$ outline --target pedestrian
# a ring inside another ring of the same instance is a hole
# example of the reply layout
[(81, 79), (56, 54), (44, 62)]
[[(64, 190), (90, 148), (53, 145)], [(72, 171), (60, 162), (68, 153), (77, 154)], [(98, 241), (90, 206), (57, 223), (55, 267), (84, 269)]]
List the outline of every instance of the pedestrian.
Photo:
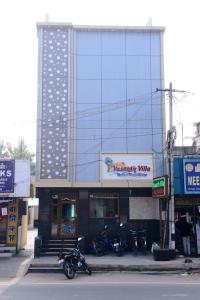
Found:
[(191, 254), (190, 237), (192, 233), (192, 224), (188, 222), (187, 223), (186, 216), (181, 216), (179, 220), (177, 221), (175, 225), (179, 232), (182, 239), (183, 249), (185, 257), (186, 256), (190, 256)]
[(200, 255), (200, 216), (197, 216), (196, 223), (196, 232), (197, 246), (197, 254)]

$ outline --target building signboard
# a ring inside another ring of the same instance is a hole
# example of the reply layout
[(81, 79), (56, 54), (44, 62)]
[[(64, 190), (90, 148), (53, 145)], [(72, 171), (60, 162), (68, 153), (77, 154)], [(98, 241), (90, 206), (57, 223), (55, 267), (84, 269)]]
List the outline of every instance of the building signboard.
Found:
[(14, 200), (8, 204), (8, 216), (7, 233), (7, 244), (10, 245), (15, 246), (17, 242), (17, 233), (18, 215), (18, 206), (17, 201), (16, 199), (12, 199)]
[(102, 170), (101, 168), (102, 174), (102, 180), (143, 180), (153, 180), (153, 154), (148, 153), (126, 154), (118, 154), (108, 153), (106, 154), (102, 154), (101, 160), (102, 166)]
[(183, 165), (184, 183), (184, 193), (187, 194), (200, 194), (200, 159), (183, 159)]
[(30, 195), (30, 161), (28, 160), (2, 160), (4, 159), (0, 160), (0, 197), (29, 197)]
[(15, 162), (14, 160), (0, 160), (0, 193), (12, 193), (14, 192), (14, 188)]
[(165, 176), (161, 176), (159, 177), (153, 178), (152, 193), (152, 197), (155, 198), (167, 198), (169, 196), (168, 181), (168, 177), (166, 174)]

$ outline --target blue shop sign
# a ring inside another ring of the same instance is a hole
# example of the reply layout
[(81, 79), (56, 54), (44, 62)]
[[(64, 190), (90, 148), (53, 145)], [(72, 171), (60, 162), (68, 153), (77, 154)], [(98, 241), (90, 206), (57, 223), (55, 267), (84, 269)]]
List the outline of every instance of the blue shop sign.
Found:
[(13, 160), (0, 160), (0, 193), (14, 193), (14, 183), (15, 165), (15, 161)]
[(200, 194), (200, 159), (183, 159), (183, 164), (184, 182), (184, 190), (185, 194)]

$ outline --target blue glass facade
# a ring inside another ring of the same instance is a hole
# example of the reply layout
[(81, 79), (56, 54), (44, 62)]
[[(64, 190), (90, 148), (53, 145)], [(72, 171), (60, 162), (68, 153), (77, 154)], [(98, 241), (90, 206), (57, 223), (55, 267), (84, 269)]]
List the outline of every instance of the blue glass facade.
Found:
[(163, 175), (163, 149), (165, 129), (163, 101), (161, 93), (155, 93), (156, 88), (163, 88), (163, 68), (162, 39), (163, 29), (153, 29), (149, 30), (141, 29), (84, 28), (57, 24), (53, 26), (38, 26), (39, 54), (38, 131), (37, 156), (37, 174), (39, 179), (66, 179), (70, 182), (100, 182), (100, 175), (101, 153), (111, 153), (154, 152), (154, 176)]

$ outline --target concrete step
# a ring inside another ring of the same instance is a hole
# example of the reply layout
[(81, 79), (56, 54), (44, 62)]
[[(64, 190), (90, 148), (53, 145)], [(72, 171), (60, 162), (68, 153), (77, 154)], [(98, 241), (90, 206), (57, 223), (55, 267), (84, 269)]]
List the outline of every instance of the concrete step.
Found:
[(63, 249), (64, 248), (65, 249), (70, 248), (71, 249), (75, 248), (75, 245), (67, 244), (63, 245), (42, 245), (42, 248), (45, 249)]
[(60, 252), (68, 252), (72, 250), (76, 245), (77, 239), (71, 238), (68, 239), (56, 239), (44, 240), (41, 249), (41, 256), (55, 256)]
[(60, 247), (68, 245), (73, 246), (77, 244), (70, 242), (72, 243), (68, 242), (64, 242), (66, 243), (43, 243), (43, 246), (48, 247)]
[(57, 256), (60, 251), (55, 252), (47, 251), (49, 250), (42, 252), (41, 250), (40, 255), (41, 256), (52, 256), (57, 257)]
[(31, 266), (33, 267), (30, 266), (27, 273), (63, 273), (63, 269), (62, 271), (58, 266), (54, 267), (56, 266), (41, 266), (35, 267), (37, 266)]
[(63, 240), (47, 240), (43, 242), (46, 244), (50, 244), (48, 243), (52, 244), (56, 244), (71, 243), (75, 243), (78, 241), (75, 239), (67, 239)]
[(75, 248), (71, 247), (73, 248), (65, 247), (59, 247), (61, 248), (53, 247), (55, 248), (51, 247), (43, 247), (42, 246), (41, 251), (46, 252), (46, 251), (53, 252), (69, 252), (73, 249)]

